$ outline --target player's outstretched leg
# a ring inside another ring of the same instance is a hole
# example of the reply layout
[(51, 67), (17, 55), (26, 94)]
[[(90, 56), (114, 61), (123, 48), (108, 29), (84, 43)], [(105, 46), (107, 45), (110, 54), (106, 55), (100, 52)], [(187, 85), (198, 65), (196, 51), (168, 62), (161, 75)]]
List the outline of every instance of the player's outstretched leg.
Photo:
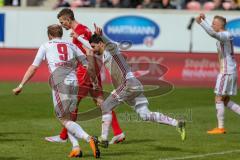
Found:
[(177, 130), (180, 134), (182, 140), (184, 140), (186, 139), (185, 122), (183, 120), (179, 120), (179, 121), (173, 118), (167, 116), (161, 113), (157, 112), (151, 112), (148, 108), (148, 104), (146, 103), (142, 104), (140, 104), (136, 106), (135, 110), (144, 121), (150, 121), (159, 123), (164, 124), (165, 124), (177, 127)]
[(233, 101), (229, 100), (226, 105), (228, 109), (229, 108), (230, 109), (234, 112), (240, 115), (240, 105), (239, 105), (234, 102)]
[(112, 128), (114, 136), (110, 142), (108, 143), (111, 144), (116, 144), (124, 141), (125, 139), (125, 135), (122, 131), (122, 129), (121, 129), (117, 119), (117, 117), (114, 111), (112, 111)]

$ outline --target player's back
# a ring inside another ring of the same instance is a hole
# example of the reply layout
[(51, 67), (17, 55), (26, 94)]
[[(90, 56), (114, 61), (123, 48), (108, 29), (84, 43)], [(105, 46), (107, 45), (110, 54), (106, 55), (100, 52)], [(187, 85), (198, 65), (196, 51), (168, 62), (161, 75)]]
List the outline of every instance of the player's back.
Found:
[[(53, 73), (57, 68), (61, 68), (63, 71), (64, 67), (65, 69), (73, 67), (74, 66), (71, 66), (76, 58), (76, 54), (75, 52), (77, 47), (73, 44), (64, 40), (60, 39), (54, 39), (45, 43), (43, 46), (45, 49), (45, 56), (49, 67), (50, 73)], [(67, 76), (66, 78), (71, 79), (76, 79), (76, 74), (74, 69), (71, 69), (71, 71)]]
[(135, 77), (131, 71), (131, 69), (127, 63), (125, 59), (119, 49), (117, 45), (113, 43), (108, 43), (108, 44), (104, 53), (103, 57), (103, 61), (105, 65), (108, 69), (110, 73), (113, 83), (113, 84), (115, 88), (121, 85), (126, 82), (127, 79), (133, 78)]

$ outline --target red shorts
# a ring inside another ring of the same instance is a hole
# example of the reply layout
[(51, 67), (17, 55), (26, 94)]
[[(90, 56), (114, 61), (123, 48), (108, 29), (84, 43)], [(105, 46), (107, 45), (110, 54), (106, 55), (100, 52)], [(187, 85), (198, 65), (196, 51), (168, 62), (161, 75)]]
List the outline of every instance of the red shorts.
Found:
[(97, 72), (98, 84), (101, 89), (99, 90), (93, 90), (93, 86), (90, 80), (90, 77), (87, 72), (86, 68), (84, 68), (80, 63), (77, 69), (77, 75), (79, 87), (78, 94), (78, 100), (80, 100), (88, 95), (89, 92), (90, 94), (90, 96), (95, 99), (96, 98), (101, 96), (102, 97), (103, 97), (103, 93), (102, 89), (101, 78), (100, 72)]

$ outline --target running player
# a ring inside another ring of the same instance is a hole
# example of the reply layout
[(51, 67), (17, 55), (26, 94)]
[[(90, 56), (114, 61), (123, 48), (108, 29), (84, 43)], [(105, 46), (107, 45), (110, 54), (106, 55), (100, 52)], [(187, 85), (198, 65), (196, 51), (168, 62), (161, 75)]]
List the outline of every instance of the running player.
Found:
[[(104, 64), (109, 71), (112, 79), (113, 84), (116, 89), (112, 92), (102, 104), (101, 107), (103, 116), (102, 117), (102, 134), (99, 140), (100, 144), (104, 147), (108, 147), (108, 139), (107, 141), (109, 131), (110, 123), (111, 125), (112, 116), (111, 112), (115, 107), (123, 102), (125, 102), (134, 108), (141, 118), (146, 121), (151, 121), (155, 122), (169, 125), (177, 127), (177, 129), (180, 133), (182, 140), (185, 140), (185, 121), (179, 121), (175, 119), (169, 117), (158, 112), (151, 112), (148, 108), (148, 102), (147, 98), (143, 94), (143, 87), (139, 80), (133, 75), (130, 68), (119, 50), (117, 44), (111, 42), (105, 38), (102, 34), (102, 30), (95, 26), (95, 34), (91, 37), (90, 41), (91, 47), (88, 48), (92, 49), (95, 54), (102, 55), (102, 60)], [(78, 39), (84, 42), (83, 38), (79, 36)]]
[[(96, 58), (93, 58), (88, 62), (95, 65), (95, 73), (97, 74), (98, 82), (98, 88), (97, 90), (93, 89), (93, 86), (91, 82), (88, 74), (86, 74), (86, 70), (80, 63), (77, 69), (77, 76), (79, 84), (78, 103), (80, 103), (81, 99), (85, 97), (90, 93), (90, 94), (93, 98), (94, 102), (99, 106), (103, 101), (103, 95), (102, 90), (101, 77), (99, 67), (100, 69), (99, 64), (101, 64), (102, 63), (98, 63)], [(67, 30), (71, 29), (73, 32), (81, 36), (86, 40), (89, 40), (91, 36), (91, 31), (85, 26), (79, 23), (75, 20), (74, 14), (72, 10), (65, 8), (67, 9), (63, 9), (59, 12), (57, 17), (63, 28)], [(112, 127), (114, 135), (110, 143), (116, 143), (121, 142), (125, 140), (125, 136), (120, 127), (116, 116), (114, 112), (112, 112), (113, 121), (112, 122)], [(53, 142), (66, 142), (67, 136), (67, 132), (66, 128), (63, 128), (62, 133), (61, 131), (60, 135), (44, 138), (48, 141)], [(84, 53), (86, 53), (84, 49), (82, 44), (77, 38), (73, 37), (73, 43), (79, 47), (82, 51)], [(76, 116), (77, 114), (77, 108), (75, 114)], [(76, 117), (75, 115), (74, 121), (76, 121)]]
[[(51, 74), (50, 82), (53, 89), (52, 91), (54, 107), (55, 112), (57, 117), (62, 125), (67, 128), (69, 138), (73, 146), (71, 151), (68, 157), (81, 157), (82, 155), (77, 139), (83, 139), (90, 144), (92, 150), (95, 158), (99, 158), (100, 154), (98, 147), (96, 138), (88, 135), (77, 123), (71, 120), (71, 113), (75, 110), (77, 102), (77, 89), (78, 84), (77, 80), (76, 73), (73, 67), (75, 63), (74, 62), (75, 58), (87, 69), (88, 63), (86, 57), (74, 44), (68, 42), (61, 39), (63, 32), (61, 25), (52, 25), (48, 27), (48, 32), (49, 41), (41, 45), (38, 51), (34, 61), (32, 65), (28, 69), (25, 74), (20, 84), (17, 88), (13, 89), (13, 94), (17, 95), (22, 91), (23, 87), (33, 76), (37, 70), (40, 65), (42, 61), (46, 59), (48, 64), (49, 70)], [(58, 78), (59, 73), (67, 73), (64, 78)]]
[(237, 93), (237, 66), (236, 61), (234, 56), (233, 45), (233, 37), (230, 32), (226, 31), (225, 28), (226, 22), (226, 18), (225, 18), (221, 16), (214, 16), (214, 18), (211, 26), (210, 24), (203, 13), (201, 13), (196, 19), (197, 22), (209, 35), (217, 40), (217, 44), (216, 42), (218, 52), (220, 67), (220, 71), (217, 78), (215, 89), (215, 102), (217, 113), (218, 127), (211, 130), (207, 131), (208, 134), (223, 134), (227, 132), (224, 128), (224, 106), (225, 106), (233, 111), (238, 114), (240, 114), (240, 106), (234, 102), (230, 100), (230, 96), (238, 94)]

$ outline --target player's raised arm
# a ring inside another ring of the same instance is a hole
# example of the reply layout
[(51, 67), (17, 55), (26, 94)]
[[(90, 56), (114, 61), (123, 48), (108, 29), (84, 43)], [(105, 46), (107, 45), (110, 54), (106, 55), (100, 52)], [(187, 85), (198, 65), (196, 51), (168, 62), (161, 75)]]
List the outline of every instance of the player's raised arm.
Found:
[(34, 61), (32, 65), (31, 64), (25, 73), (23, 78), (20, 84), (19, 85), (19, 86), (12, 90), (13, 92), (13, 94), (17, 95), (21, 92), (24, 85), (33, 77), (41, 63), (45, 56), (45, 54), (46, 52), (44, 47), (42, 45), (39, 49)]
[(101, 38), (103, 41), (103, 42), (107, 44), (108, 43), (112, 43), (107, 37), (103, 35), (102, 29), (99, 27), (94, 23), (95, 33), (97, 35), (101, 36)]
[(220, 19), (220, 23), (218, 23), (218, 17), (220, 16), (215, 16), (213, 22), (212, 21), (212, 26), (210, 25), (204, 14), (201, 13), (197, 18), (196, 16), (196, 20), (198, 24), (200, 24), (201, 27), (212, 37), (220, 41), (225, 41), (230, 39), (231, 38), (230, 34), (223, 32), (225, 29), (224, 29), (226, 22), (226, 20), (224, 20)]

